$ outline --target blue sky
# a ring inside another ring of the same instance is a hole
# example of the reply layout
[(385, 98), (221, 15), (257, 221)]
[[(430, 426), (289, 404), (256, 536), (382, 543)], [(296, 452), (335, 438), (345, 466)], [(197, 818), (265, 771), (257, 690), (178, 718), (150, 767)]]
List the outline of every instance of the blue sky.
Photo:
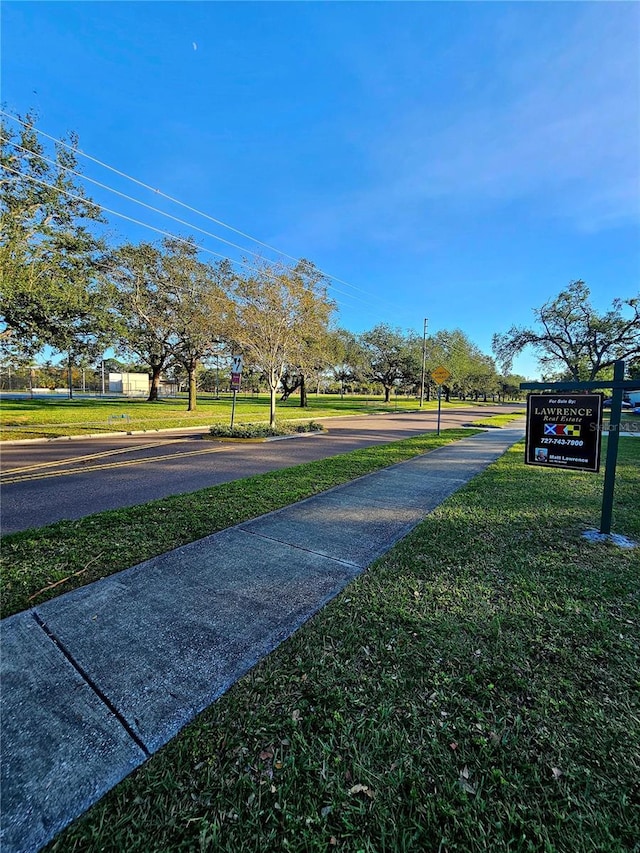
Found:
[[(429, 317), (429, 332), (459, 327), (487, 353), (494, 332), (532, 321), (532, 311), (578, 277), (587, 281), (598, 309), (637, 293), (640, 268), (640, 9), (637, 3), (296, 2), (4, 2), (2, 6), (2, 102), (9, 113), (39, 112), (39, 127), (54, 137), (76, 130), (83, 151), (158, 189), (293, 256), (306, 257), (350, 286), (334, 281), (340, 324), (358, 333), (382, 321), (421, 333), (423, 317)], [(251, 250), (258, 246), (86, 161), (85, 174)], [(191, 230), (91, 186), (95, 201), (155, 226), (183, 234)], [(156, 239), (152, 232), (110, 216), (113, 240)], [(241, 253), (192, 230), (205, 247), (238, 258)], [(531, 353), (517, 360), (514, 368), (532, 377), (538, 373)]]

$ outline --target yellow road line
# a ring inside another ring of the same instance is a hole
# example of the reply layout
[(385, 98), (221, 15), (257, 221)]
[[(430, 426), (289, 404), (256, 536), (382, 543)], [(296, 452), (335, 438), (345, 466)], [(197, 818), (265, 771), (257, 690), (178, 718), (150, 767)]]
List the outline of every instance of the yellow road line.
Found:
[(139, 460), (131, 460), (100, 465), (88, 466), (77, 469), (66, 471), (53, 471), (36, 474), (13, 477), (10, 474), (6, 479), (2, 478), (3, 485), (49, 478), (81, 474), (88, 472), (103, 470), (107, 470), (129, 466), (152, 463), (169, 459), (180, 459), (188, 457), (211, 453), (221, 452), (226, 448), (220, 447), (216, 447), (203, 450), (191, 451), (180, 453), (166, 454), (162, 456), (157, 456)]
[(43, 462), (17, 468), (9, 469), (6, 475), (11, 476), (16, 474), (69, 464), (73, 464), (90, 459), (96, 459), (124, 453), (130, 453), (170, 444), (177, 443), (183, 439), (170, 439), (172, 440), (158, 441), (142, 445), (137, 445), (125, 448), (115, 449), (96, 453), (56, 460), (48, 462)]

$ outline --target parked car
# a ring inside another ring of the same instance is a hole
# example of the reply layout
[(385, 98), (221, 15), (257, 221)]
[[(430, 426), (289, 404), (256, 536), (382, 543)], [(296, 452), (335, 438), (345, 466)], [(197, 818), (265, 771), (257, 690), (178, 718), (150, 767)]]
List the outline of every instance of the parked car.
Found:
[[(622, 409), (633, 409), (633, 405), (630, 401), (624, 400), (622, 402)], [(612, 399), (608, 398), (603, 401), (603, 408), (611, 408), (612, 404)]]

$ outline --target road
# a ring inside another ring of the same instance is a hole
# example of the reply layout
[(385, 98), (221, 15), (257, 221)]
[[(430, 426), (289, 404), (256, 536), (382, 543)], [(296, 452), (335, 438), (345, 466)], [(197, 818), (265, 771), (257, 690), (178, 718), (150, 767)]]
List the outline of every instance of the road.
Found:
[[(136, 505), (172, 495), (190, 492), (217, 484), (340, 454), (352, 450), (409, 437), (436, 429), (436, 412), (430, 411), (324, 419), (328, 433), (304, 435), (290, 439), (259, 443), (215, 442), (202, 440), (206, 429), (78, 439), (2, 445), (2, 502), (0, 510), (0, 526), (3, 534), (39, 527), (65, 519), (76, 519), (101, 511)], [(504, 407), (496, 405), (443, 410), (442, 429), (464, 425), (475, 419), (509, 411), (523, 411), (522, 407)]]

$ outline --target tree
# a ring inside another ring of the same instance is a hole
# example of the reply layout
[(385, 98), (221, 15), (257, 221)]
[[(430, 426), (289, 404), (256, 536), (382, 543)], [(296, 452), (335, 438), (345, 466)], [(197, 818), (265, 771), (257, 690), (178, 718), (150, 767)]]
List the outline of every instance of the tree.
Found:
[(233, 282), (234, 307), (230, 335), (236, 347), (244, 353), (249, 363), (259, 369), (264, 376), (270, 391), (270, 424), (276, 423), (276, 393), (287, 365), (305, 366), (308, 351), (326, 333), (335, 305), (328, 296), (326, 281), (320, 271), (309, 261), (302, 259), (293, 266), (263, 261), (254, 265), (249, 275), (236, 275)]
[(339, 384), (341, 397), (343, 397), (346, 389), (355, 383), (359, 382), (363, 374), (366, 357), (363, 347), (356, 335), (346, 329), (338, 328), (329, 332), (327, 343), (327, 356), (330, 373)]
[(487, 395), (496, 393), (498, 389), (496, 368), (492, 358), (486, 355), (459, 329), (441, 331), (427, 340), (427, 364), (430, 371), (437, 365), (443, 365), (452, 375), (443, 386), (446, 400), (449, 401), (452, 393), (463, 399), (470, 395), (486, 399)]
[(147, 243), (123, 245), (113, 253), (107, 276), (112, 289), (113, 299), (118, 315), (117, 334), (120, 347), (126, 351), (137, 355), (149, 366), (151, 373), (149, 401), (157, 401), (161, 374), (167, 364), (172, 352), (172, 346), (176, 341), (175, 301), (169, 287), (170, 282), (164, 252), (170, 252), (170, 245), (165, 241), (160, 248)]
[(520, 388), (520, 384), (526, 381), (525, 377), (517, 374), (502, 375), (498, 377), (498, 400), (504, 402), (508, 399), (520, 399), (523, 393)]
[(228, 294), (232, 268), (226, 260), (215, 264), (206, 264), (198, 260), (196, 244), (191, 241), (174, 238), (165, 240), (166, 252), (163, 258), (163, 265), (167, 280), (167, 290), (175, 323), (174, 338), (171, 347), (173, 358), (178, 361), (187, 373), (188, 385), (188, 411), (195, 411), (197, 403), (196, 388), (196, 369), (204, 358), (213, 352), (220, 338), (224, 336), (229, 325), (231, 313), (231, 302)]
[(539, 327), (531, 328), (512, 326), (506, 333), (493, 335), (493, 349), (504, 370), (509, 370), (514, 357), (530, 345), (538, 354), (542, 370), (553, 371), (563, 367), (575, 381), (592, 381), (618, 359), (635, 359), (640, 353), (640, 295), (626, 300), (614, 299), (611, 310), (603, 314), (597, 313), (589, 302), (590, 290), (581, 279), (570, 283), (566, 290), (534, 312)]
[(398, 383), (409, 378), (415, 374), (415, 368), (412, 350), (410, 342), (400, 329), (391, 327), (387, 324), (379, 324), (371, 330), (362, 334), (360, 340), (366, 359), (364, 370), (365, 376), (371, 380), (382, 385), (384, 389), (385, 402), (389, 402), (392, 388)]
[(300, 407), (307, 408), (307, 386), (309, 378), (318, 379), (319, 375), (326, 366), (328, 358), (329, 343), (328, 330), (318, 327), (314, 334), (306, 334), (296, 349), (295, 361), (286, 365), (280, 379), (283, 392), (281, 399), (283, 401), (289, 398), (292, 393), (299, 389), (300, 393)]
[(69, 147), (57, 144), (53, 160), (47, 156), (33, 126), (34, 117), (28, 114), (18, 134), (4, 124), (0, 126), (3, 174), (0, 183), (0, 292), (2, 307), (2, 323), (20, 340), (23, 350), (32, 355), (46, 345), (67, 355), (69, 371), (78, 358), (93, 358), (101, 352), (109, 339), (110, 324), (105, 296), (99, 285), (96, 274), (104, 264), (105, 248), (93, 231), (94, 223), (104, 221), (97, 206), (85, 195), (83, 188), (74, 181), (71, 171), (79, 171), (75, 150), (78, 140), (74, 133), (68, 137)]
[(495, 395), (499, 388), (498, 377), (493, 359), (489, 356), (479, 353), (472, 360), (467, 378), (469, 391), (474, 397), (476, 401), (482, 396), (484, 403), (489, 395)]

